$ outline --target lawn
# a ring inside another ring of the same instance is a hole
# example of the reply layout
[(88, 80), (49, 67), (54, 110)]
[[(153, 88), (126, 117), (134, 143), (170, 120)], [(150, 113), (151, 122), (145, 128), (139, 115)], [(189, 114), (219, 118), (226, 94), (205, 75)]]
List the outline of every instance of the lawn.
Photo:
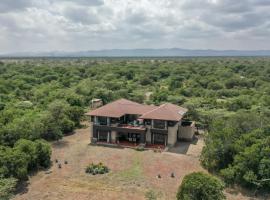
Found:
[[(196, 171), (204, 171), (199, 162), (198, 153), (202, 146), (202, 141), (200, 140), (195, 144), (190, 145), (185, 154), (173, 153), (168, 152), (158, 153), (151, 151), (144, 151), (142, 152), (131, 149), (125, 149), (94, 146), (89, 145), (89, 128), (77, 130), (75, 134), (66, 137), (60, 141), (52, 143), (53, 151), (52, 159), (53, 163), (49, 174), (42, 171), (30, 178), (29, 183), (22, 191), (15, 196), (15, 200), (73, 200), (100, 199), (104, 200), (109, 199), (123, 199), (136, 200), (145, 199), (145, 195), (150, 194), (166, 200), (175, 199), (175, 195), (178, 187), (186, 174)], [(110, 172), (102, 175), (90, 175), (85, 173), (86, 166), (92, 162), (97, 163), (102, 162), (110, 168)], [(238, 195), (230, 195), (230, 199), (245, 199)], [(62, 165), (62, 168), (58, 169), (58, 163)], [(175, 178), (170, 176), (173, 171)], [(162, 178), (156, 178), (159, 173)], [(63, 163), (68, 160), (68, 164)], [(55, 163), (56, 158), (59, 162)]]

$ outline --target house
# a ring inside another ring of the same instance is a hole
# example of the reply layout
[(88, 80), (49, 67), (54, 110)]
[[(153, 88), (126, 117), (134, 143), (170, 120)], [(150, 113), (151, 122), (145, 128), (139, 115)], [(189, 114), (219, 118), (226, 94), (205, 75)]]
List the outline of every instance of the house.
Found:
[(159, 106), (147, 105), (141, 104), (125, 99), (120, 99), (89, 112), (85, 114), (91, 117), (90, 124), (90, 138), (92, 143), (101, 143), (124, 144), (128, 143), (136, 145), (142, 144), (151, 145), (174, 146), (178, 139), (192, 140), (194, 135), (195, 127), (194, 122), (185, 121), (183, 118), (188, 110), (187, 109), (170, 103), (166, 103)]

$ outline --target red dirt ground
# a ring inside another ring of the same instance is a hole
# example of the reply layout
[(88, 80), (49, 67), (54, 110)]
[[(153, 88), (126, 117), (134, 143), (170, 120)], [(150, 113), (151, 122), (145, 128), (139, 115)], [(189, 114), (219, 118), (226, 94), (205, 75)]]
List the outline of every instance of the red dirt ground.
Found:
[[(192, 155), (192, 152), (200, 152), (203, 145), (201, 140), (197, 145), (190, 146), (191, 153), (188, 151), (186, 155), (166, 152), (160, 153), (156, 153), (152, 151), (145, 151), (141, 152), (131, 149), (124, 149), (94, 146), (89, 146), (89, 128), (77, 130), (75, 134), (65, 137), (59, 142), (52, 143), (53, 150), (52, 161), (58, 159), (62, 166), (61, 170), (57, 167), (57, 163), (53, 162), (50, 175), (42, 171), (30, 178), (26, 191), (17, 194), (14, 199), (19, 200), (77, 200), (102, 199), (119, 200), (123, 199), (136, 200), (145, 199), (145, 193), (152, 190), (158, 197), (158, 199), (167, 199), (165, 200), (175, 199), (177, 189), (186, 174), (196, 171), (204, 171), (199, 162), (198, 155)], [(85, 173), (85, 167), (92, 162), (97, 163), (102, 162), (112, 170), (108, 174), (102, 175), (90, 175)], [(239, 194), (227, 194), (229, 198), (233, 200), (240, 199), (248, 199)], [(175, 175), (175, 179), (169, 176), (173, 171)], [(69, 161), (67, 165), (63, 164), (65, 160)], [(156, 178), (159, 173), (162, 178)]]

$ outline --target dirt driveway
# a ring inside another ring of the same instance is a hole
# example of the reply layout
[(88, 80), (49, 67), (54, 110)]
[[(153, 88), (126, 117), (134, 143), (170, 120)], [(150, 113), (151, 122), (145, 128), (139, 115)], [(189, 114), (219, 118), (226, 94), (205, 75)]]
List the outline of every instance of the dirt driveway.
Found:
[[(160, 199), (167, 199), (165, 200), (175, 199), (177, 189), (186, 174), (196, 171), (202, 171), (197, 154), (199, 151), (193, 145), (191, 153), (196, 155), (188, 155), (167, 152), (161, 153), (156, 153), (152, 151), (145, 151), (141, 152), (131, 149), (125, 149), (91, 146), (89, 144), (89, 128), (77, 130), (75, 134), (66, 137), (59, 142), (52, 143), (53, 150), (52, 159), (54, 161), (51, 169), (51, 173), (47, 174), (43, 171), (31, 177), (25, 191), (15, 196), (15, 200), (79, 200), (100, 199), (104, 200), (108, 199), (112, 200), (116, 199), (119, 200), (123, 199), (136, 200), (145, 199), (145, 194), (150, 191), (156, 195)], [(111, 169), (110, 173), (103, 175), (89, 175), (85, 173), (85, 167), (92, 162), (96, 163), (102, 162)], [(54, 160), (58, 159), (62, 166), (60, 170)], [(169, 176), (173, 171), (175, 175), (175, 179)], [(162, 178), (156, 178), (159, 173)], [(64, 164), (65, 159), (69, 164)], [(203, 145), (198, 145), (199, 149)]]

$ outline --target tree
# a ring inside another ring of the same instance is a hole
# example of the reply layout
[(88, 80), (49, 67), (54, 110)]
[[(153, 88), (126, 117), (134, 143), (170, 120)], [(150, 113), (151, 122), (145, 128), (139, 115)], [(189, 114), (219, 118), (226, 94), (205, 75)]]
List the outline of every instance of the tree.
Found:
[(28, 157), (25, 153), (18, 151), (20, 150), (13, 149), (9, 147), (0, 146), (0, 158), (1, 156), (0, 163), (0, 176), (6, 178), (10, 177), (14, 177), (20, 179), (25, 179), (27, 178), (28, 166)]
[(213, 176), (200, 172), (195, 172), (185, 176), (178, 190), (177, 195), (177, 200), (211, 200), (215, 199), (216, 200), (220, 200), (225, 199), (225, 197), (223, 193), (224, 186), (222, 182), (220, 180)]
[(252, 113), (240, 112), (230, 117), (223, 119), (217, 119), (213, 121), (209, 132), (206, 138), (206, 144), (201, 155), (201, 161), (204, 167), (211, 171), (214, 171), (220, 174), (224, 179), (227, 184), (232, 184), (236, 183), (246, 187), (258, 189), (263, 189), (270, 190), (270, 183), (269, 179), (270, 175), (269, 169), (270, 165), (270, 140), (269, 117), (263, 113), (259, 116)]
[(40, 166), (46, 168), (50, 166), (51, 162), (50, 160), (51, 154), (52, 153), (50, 145), (44, 140), (37, 140), (35, 141), (35, 145), (37, 156), (37, 162), (39, 165)]
[(25, 153), (25, 154), (27, 158), (28, 166), (28, 170), (31, 170), (37, 168), (38, 164), (37, 160), (38, 154), (37, 156), (36, 146), (35, 142), (33, 142), (29, 140), (23, 139), (21, 139), (17, 141), (14, 146), (14, 150)]

